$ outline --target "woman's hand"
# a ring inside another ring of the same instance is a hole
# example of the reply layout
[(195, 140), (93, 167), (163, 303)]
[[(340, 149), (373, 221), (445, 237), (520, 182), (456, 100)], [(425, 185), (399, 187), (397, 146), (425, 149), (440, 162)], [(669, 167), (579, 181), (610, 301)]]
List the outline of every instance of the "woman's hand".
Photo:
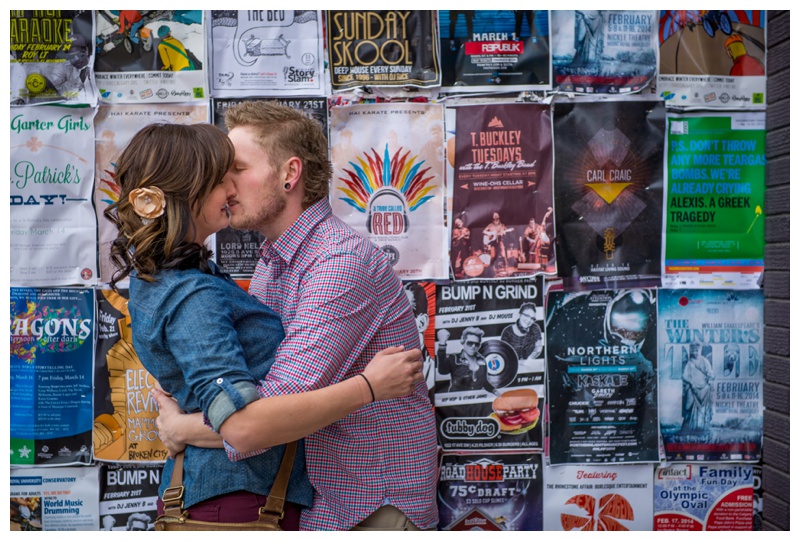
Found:
[(363, 374), (370, 383), (376, 401), (404, 396), (412, 393), (417, 383), (423, 380), (421, 351), (417, 348), (406, 351), (401, 347), (390, 347), (376, 354), (364, 370)]
[(173, 458), (186, 447), (186, 443), (180, 441), (179, 434), (179, 429), (181, 422), (181, 418), (185, 417), (184, 413), (178, 405), (176, 400), (158, 387), (151, 390), (151, 396), (157, 401), (159, 414), (156, 420), (156, 425), (160, 439), (169, 452), (169, 456)]

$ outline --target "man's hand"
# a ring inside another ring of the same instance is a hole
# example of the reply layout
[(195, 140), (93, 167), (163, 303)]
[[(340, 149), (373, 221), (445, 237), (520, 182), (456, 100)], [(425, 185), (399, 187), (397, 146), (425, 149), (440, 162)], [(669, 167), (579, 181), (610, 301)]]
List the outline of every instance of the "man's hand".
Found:
[(186, 447), (186, 442), (181, 441), (179, 435), (180, 433), (179, 428), (182, 421), (183, 412), (178, 405), (176, 400), (159, 388), (155, 388), (151, 390), (151, 395), (157, 402), (159, 414), (156, 420), (156, 425), (160, 439), (169, 452), (169, 456), (173, 458)]
[(442, 346), (446, 346), (448, 339), (449, 341), (450, 333), (445, 329), (441, 329), (437, 332), (437, 336), (438, 344)]
[(376, 354), (364, 370), (363, 374), (371, 385), (376, 401), (404, 396), (412, 393), (417, 383), (423, 380), (421, 351), (417, 348), (406, 351), (401, 347), (390, 347)]

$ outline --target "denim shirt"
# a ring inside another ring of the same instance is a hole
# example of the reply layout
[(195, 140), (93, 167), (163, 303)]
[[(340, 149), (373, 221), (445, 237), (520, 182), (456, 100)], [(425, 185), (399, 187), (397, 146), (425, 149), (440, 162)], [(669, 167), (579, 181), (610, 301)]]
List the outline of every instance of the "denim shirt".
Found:
[[(243, 290), (212, 262), (212, 275), (196, 270), (163, 270), (155, 276), (156, 282), (147, 282), (131, 274), (129, 310), (131, 316), (134, 347), (143, 365), (165, 390), (173, 395), (182, 409), (188, 412), (204, 412), (216, 430), (228, 416), (259, 397), (256, 386), (266, 374), (274, 361), (274, 355), (284, 333), (279, 316)], [(184, 462), (184, 503), (186, 507), (213, 497), (240, 490), (267, 495), (279, 468), (285, 445), (279, 445), (264, 453), (242, 461), (231, 462), (223, 448), (211, 449), (186, 446)], [(313, 489), (306, 475), (304, 445), (302, 439), (298, 446), (286, 500), (309, 507), (313, 498)], [(169, 485), (174, 463), (170, 458), (165, 465), (159, 490), (160, 496)]]

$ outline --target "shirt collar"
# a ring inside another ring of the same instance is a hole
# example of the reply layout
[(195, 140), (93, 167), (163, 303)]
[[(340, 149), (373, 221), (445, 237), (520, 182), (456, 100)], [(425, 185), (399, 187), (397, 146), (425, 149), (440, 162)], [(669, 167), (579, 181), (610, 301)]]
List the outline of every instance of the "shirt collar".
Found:
[(261, 257), (267, 259), (277, 256), (287, 264), (291, 262), (304, 240), (309, 237), (316, 226), (332, 214), (332, 209), (328, 200), (324, 199), (319, 201), (304, 211), (301, 215), (276, 241), (272, 242), (265, 240), (260, 249)]

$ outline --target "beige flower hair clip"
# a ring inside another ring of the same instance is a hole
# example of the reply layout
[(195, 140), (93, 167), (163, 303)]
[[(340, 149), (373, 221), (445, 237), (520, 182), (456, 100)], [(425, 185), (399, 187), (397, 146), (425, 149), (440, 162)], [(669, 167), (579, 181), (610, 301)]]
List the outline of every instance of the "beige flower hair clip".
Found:
[(135, 213), (142, 218), (143, 224), (148, 225), (156, 218), (163, 215), (166, 204), (164, 192), (158, 187), (147, 187), (145, 188), (138, 188), (131, 191), (128, 198), (132, 206)]

